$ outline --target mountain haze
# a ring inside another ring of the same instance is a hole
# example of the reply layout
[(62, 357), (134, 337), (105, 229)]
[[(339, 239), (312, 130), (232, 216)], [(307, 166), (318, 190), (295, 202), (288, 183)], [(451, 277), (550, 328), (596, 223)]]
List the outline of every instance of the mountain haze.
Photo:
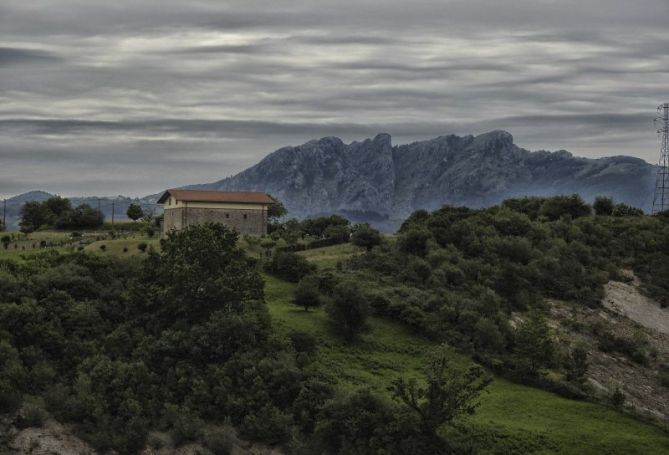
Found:
[(566, 151), (549, 152), (545, 151), (530, 152), (515, 145), (511, 134), (504, 131), (494, 131), (477, 136), (461, 136), (450, 135), (404, 145), (392, 145), (390, 134), (379, 134), (375, 138), (347, 144), (337, 137), (327, 137), (297, 146), (284, 147), (270, 154), (257, 164), (236, 175), (210, 184), (194, 185), (188, 188), (202, 189), (266, 191), (285, 203), (291, 216), (303, 217), (331, 213), (341, 213), (357, 221), (368, 221), (387, 230), (392, 230), (415, 209), (435, 209), (445, 204), (481, 207), (495, 204), (507, 198), (534, 195), (543, 196), (578, 193), (588, 201), (599, 195), (611, 196), (616, 201), (650, 210), (655, 168), (641, 159), (625, 156), (591, 159), (576, 157)]

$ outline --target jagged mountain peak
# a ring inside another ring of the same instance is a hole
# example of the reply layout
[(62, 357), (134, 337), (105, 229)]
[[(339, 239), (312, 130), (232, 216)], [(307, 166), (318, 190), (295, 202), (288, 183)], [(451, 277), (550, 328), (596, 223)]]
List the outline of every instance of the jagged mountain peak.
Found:
[(283, 201), (292, 216), (301, 217), (332, 213), (343, 213), (359, 221), (369, 221), (386, 230), (392, 230), (413, 211), (420, 208), (434, 209), (446, 204), (479, 207), (495, 204), (509, 197), (579, 193), (586, 199), (592, 200), (596, 195), (608, 195), (618, 201), (647, 209), (654, 179), (654, 166), (637, 159), (592, 159), (573, 157), (568, 151), (548, 152), (531, 152), (517, 146), (510, 132), (498, 130), (474, 136), (445, 135), (428, 140), (393, 146), (391, 136), (386, 133), (346, 144), (339, 138), (331, 136), (313, 140), (297, 146), (284, 147), (270, 154), (259, 163), (234, 176), (214, 183), (196, 186), (202, 188), (266, 191)]

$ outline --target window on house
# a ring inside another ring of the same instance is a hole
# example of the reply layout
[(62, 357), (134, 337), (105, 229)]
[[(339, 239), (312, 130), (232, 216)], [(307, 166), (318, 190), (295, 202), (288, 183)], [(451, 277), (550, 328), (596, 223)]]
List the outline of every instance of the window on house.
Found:
[(225, 213), (225, 218), (229, 218), (229, 213)]
[(243, 219), (247, 219), (247, 214), (243, 214)]

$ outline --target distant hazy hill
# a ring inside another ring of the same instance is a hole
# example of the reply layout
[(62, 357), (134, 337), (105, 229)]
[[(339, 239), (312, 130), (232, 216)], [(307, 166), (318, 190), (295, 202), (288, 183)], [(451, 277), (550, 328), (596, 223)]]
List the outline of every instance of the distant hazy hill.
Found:
[[(155, 202), (142, 199), (136, 199), (120, 196), (115, 198), (111, 197), (70, 197), (73, 206), (75, 207), (81, 204), (87, 204), (94, 208), (99, 208), (105, 216), (106, 221), (110, 221), (112, 217), (112, 201), (114, 204), (114, 219), (120, 221), (127, 220), (126, 212), (129, 204), (133, 203), (138, 203), (146, 210), (154, 210), (158, 213), (160, 210)], [(7, 224), (9, 229), (13, 230), (18, 228), (21, 207), (27, 202), (32, 201), (43, 201), (53, 196), (53, 194), (43, 191), (31, 191), (14, 197), (7, 199)], [(0, 217), (2, 207), (0, 204)]]
[(511, 135), (503, 131), (494, 131), (477, 136), (445, 136), (406, 145), (392, 146), (389, 134), (380, 134), (373, 139), (345, 144), (340, 138), (330, 137), (310, 141), (300, 146), (282, 148), (270, 154), (257, 164), (234, 176), (210, 184), (194, 185), (190, 188), (230, 190), (252, 190), (268, 192), (284, 202), (292, 216), (302, 217), (328, 213), (342, 213), (353, 219), (369, 221), (386, 229), (393, 229), (413, 211), (420, 208), (433, 209), (445, 204), (479, 207), (495, 204), (507, 198), (528, 195), (550, 195), (579, 193), (588, 201), (599, 195), (609, 196), (617, 200), (649, 211), (654, 180), (654, 167), (640, 159), (624, 156), (590, 159), (575, 157), (568, 152), (531, 152), (516, 146)]

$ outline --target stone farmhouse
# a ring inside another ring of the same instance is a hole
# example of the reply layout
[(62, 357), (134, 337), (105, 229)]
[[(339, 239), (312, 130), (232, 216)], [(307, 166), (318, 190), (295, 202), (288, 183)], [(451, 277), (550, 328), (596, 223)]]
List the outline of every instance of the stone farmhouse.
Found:
[(168, 189), (157, 202), (164, 206), (164, 220), (162, 226), (162, 235), (164, 236), (171, 231), (180, 230), (190, 225), (212, 222), (218, 222), (233, 228), (241, 235), (249, 235), (260, 236), (267, 233), (268, 213), (268, 206), (275, 202), (269, 195), (261, 192), (239, 192)]

